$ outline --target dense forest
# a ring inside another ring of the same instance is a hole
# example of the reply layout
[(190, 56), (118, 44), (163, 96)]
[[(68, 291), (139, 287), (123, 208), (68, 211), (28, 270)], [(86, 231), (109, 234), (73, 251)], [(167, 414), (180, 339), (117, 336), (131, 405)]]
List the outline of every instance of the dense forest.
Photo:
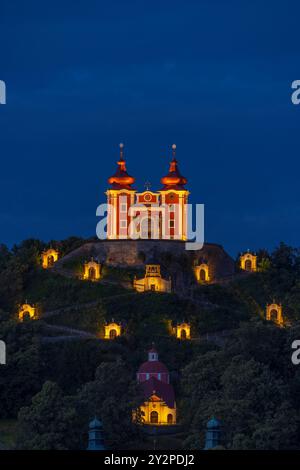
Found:
[[(169, 369), (175, 390), (178, 413), (178, 433), (157, 437), (156, 448), (173, 449), (203, 449), (206, 422), (215, 415), (222, 423), (222, 449), (300, 449), (300, 368), (291, 363), (291, 343), (300, 337), (300, 251), (282, 243), (271, 253), (265, 250), (258, 251), (259, 269), (257, 273), (236, 277), (226, 283), (194, 286), (193, 295), (184, 298), (174, 294), (138, 293), (125, 287), (120, 280), (132, 279), (134, 273), (130, 270), (105, 267), (106, 282), (93, 283), (67, 277), (41, 268), (40, 255), (46, 245), (38, 240), (27, 240), (11, 249), (0, 245), (0, 338), (7, 344), (7, 364), (0, 366), (0, 443), (3, 448), (32, 449), (84, 449), (87, 445), (88, 421), (96, 415), (102, 419), (106, 446), (111, 449), (152, 449), (154, 439), (143, 432), (143, 426), (131, 423), (132, 412), (143, 400), (135, 378), (138, 367), (145, 360), (148, 348), (154, 340), (161, 359)], [(285, 326), (281, 328), (265, 319), (265, 306), (274, 299), (282, 304)], [(103, 341), (101, 337), (104, 322), (113, 318), (124, 325), (124, 335), (112, 341)], [(38, 306), (39, 319), (20, 322), (16, 313), (18, 305), (26, 301)], [(170, 334), (172, 324), (184, 320), (191, 324), (192, 340), (181, 341)], [(63, 255), (82, 245), (86, 240), (72, 238), (52, 243)], [(77, 329), (91, 334), (69, 341), (59, 338), (59, 327)]]

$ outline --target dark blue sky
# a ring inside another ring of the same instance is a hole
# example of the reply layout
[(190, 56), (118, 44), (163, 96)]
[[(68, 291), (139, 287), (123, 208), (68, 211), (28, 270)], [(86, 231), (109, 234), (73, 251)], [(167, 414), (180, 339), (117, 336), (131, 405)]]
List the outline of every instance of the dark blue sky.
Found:
[(192, 201), (206, 204), (206, 241), (221, 243), (232, 254), (247, 248), (274, 247), (280, 240), (299, 246), (300, 216), (299, 147), (300, 107), (291, 104), (291, 81), (300, 79), (299, 2), (241, 0), (155, 1), (13, 1), (1, 0), (0, 21), (0, 78), (7, 84), (7, 105), (0, 105), (0, 241), (11, 244), (25, 238), (60, 239), (71, 235), (90, 236), (95, 234), (97, 204), (105, 200), (106, 180), (115, 170), (119, 142), (124, 142), (129, 173), (137, 178), (137, 187), (142, 190), (145, 180), (151, 180), (153, 190), (160, 188), (159, 179), (167, 172), (171, 143), (176, 143), (181, 172), (188, 178)]

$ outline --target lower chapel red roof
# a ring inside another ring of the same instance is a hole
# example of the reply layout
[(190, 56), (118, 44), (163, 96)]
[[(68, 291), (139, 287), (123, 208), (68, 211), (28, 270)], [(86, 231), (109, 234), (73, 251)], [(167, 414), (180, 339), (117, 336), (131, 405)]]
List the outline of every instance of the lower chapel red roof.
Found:
[(163, 382), (159, 380), (152, 376), (150, 379), (141, 383), (143, 389), (145, 400), (149, 400), (150, 397), (154, 394), (163, 400), (169, 408), (174, 408), (175, 404), (175, 398), (174, 391), (172, 385)]
[(148, 362), (144, 362), (140, 367), (138, 371), (138, 373), (168, 373), (168, 370), (164, 364), (159, 361), (146, 361)]

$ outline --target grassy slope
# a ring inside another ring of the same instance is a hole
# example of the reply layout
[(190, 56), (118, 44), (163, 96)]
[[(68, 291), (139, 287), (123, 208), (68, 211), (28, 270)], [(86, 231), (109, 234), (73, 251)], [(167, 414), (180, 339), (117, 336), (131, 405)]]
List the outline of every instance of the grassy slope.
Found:
[(99, 300), (105, 297), (128, 292), (122, 286), (97, 283), (64, 277), (51, 271), (35, 270), (27, 280), (25, 288), (28, 301), (34, 303), (39, 303), (43, 311), (53, 310), (62, 307)]
[[(131, 290), (126, 289), (121, 285), (123, 281), (127, 281), (133, 277), (132, 270), (106, 268), (105, 279), (110, 279), (117, 284), (101, 283), (93, 283), (65, 277), (50, 271), (37, 270), (27, 279), (26, 294), (29, 302), (38, 303), (42, 312), (58, 309), (63, 309), (60, 314), (48, 319), (49, 323), (68, 326), (92, 332), (98, 334), (102, 332), (104, 322), (113, 319), (123, 322), (128, 334), (141, 337), (169, 336), (171, 325), (186, 320), (191, 322), (193, 336), (198, 337), (205, 333), (229, 329), (237, 327), (240, 321), (245, 321), (253, 315), (260, 314), (260, 307), (254, 299), (259, 293), (263, 299), (264, 294), (256, 276), (250, 277), (242, 281), (223, 286), (215, 285), (196, 287), (193, 300), (182, 299), (173, 294), (150, 293), (138, 294)], [(86, 308), (79, 305), (97, 301), (99, 305)]]

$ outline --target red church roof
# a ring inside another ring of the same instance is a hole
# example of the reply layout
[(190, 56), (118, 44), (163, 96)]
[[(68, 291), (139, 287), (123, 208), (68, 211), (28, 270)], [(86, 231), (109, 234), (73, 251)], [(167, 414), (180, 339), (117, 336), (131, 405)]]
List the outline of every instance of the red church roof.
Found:
[(175, 396), (173, 387), (169, 384), (156, 379), (155, 377), (151, 377), (150, 379), (141, 383), (143, 389), (145, 400), (149, 400), (153, 394), (155, 395), (164, 401), (169, 408), (174, 408), (175, 404)]
[(148, 362), (144, 362), (140, 367), (138, 371), (138, 373), (168, 373), (168, 370), (164, 364), (159, 361), (146, 361)]

